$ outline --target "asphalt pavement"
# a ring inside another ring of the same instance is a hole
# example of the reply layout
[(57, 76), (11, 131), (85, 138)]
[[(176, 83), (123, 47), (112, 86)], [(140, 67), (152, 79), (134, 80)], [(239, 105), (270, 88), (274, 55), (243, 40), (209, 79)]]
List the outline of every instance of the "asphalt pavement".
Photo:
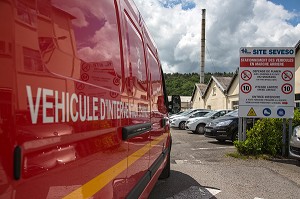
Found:
[(282, 198), (296, 199), (300, 199), (300, 165), (299, 161), (287, 158), (280, 158), (268, 160), (256, 159), (239, 159), (228, 156), (228, 154), (236, 152), (235, 148), (231, 142), (220, 143), (212, 138), (207, 138), (202, 135), (194, 134), (185, 130), (172, 129), (173, 145), (171, 153), (171, 174), (170, 178), (158, 181), (150, 195), (149, 199), (231, 199), (284, 199)]

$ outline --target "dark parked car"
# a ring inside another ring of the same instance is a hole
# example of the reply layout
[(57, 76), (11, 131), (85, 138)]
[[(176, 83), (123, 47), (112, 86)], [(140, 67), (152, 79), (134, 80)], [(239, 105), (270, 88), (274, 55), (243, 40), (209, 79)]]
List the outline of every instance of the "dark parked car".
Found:
[(228, 113), (223, 116), (213, 120), (205, 125), (205, 134), (203, 134), (207, 137), (214, 138), (221, 142), (225, 142), (225, 140), (229, 140), (233, 141), (237, 140), (238, 136), (238, 119), (239, 121), (238, 114), (238, 110), (234, 110), (234, 111)]

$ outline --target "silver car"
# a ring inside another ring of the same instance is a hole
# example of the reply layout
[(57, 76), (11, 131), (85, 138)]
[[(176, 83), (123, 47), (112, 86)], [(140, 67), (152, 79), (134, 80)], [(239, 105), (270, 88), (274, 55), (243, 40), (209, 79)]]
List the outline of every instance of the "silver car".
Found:
[(208, 123), (214, 119), (215, 119), (226, 114), (227, 113), (231, 112), (233, 110), (215, 110), (217, 111), (212, 111), (209, 113), (201, 117), (193, 118), (191, 118), (187, 120), (185, 125), (185, 129), (189, 131), (192, 131), (193, 133), (204, 134), (205, 126)]
[(193, 112), (192, 112), (188, 114), (179, 116), (174, 118), (170, 119), (170, 126), (173, 127), (179, 128), (181, 130), (185, 129), (185, 123), (188, 119), (198, 117), (203, 116), (211, 111), (209, 110), (201, 110)]
[(294, 129), (290, 140), (289, 155), (292, 157), (300, 160), (300, 126), (296, 126)]

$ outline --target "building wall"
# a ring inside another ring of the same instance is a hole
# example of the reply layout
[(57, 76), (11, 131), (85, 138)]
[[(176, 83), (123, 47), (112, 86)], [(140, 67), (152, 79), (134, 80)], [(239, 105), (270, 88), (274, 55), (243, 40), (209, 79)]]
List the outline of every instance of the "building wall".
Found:
[(236, 77), (233, 82), (229, 90), (228, 89), (227, 105), (226, 109), (236, 109), (238, 107), (239, 95), (239, 77)]
[(184, 110), (190, 109), (192, 107), (191, 104), (191, 96), (181, 96), (181, 109)]
[(201, 96), (200, 93), (200, 92), (197, 87), (197, 91), (196, 89), (194, 100), (191, 105), (193, 109), (200, 108), (204, 108), (204, 101)]
[(225, 109), (226, 107), (226, 98), (224, 94), (216, 84), (213, 80), (209, 87), (204, 100), (205, 102), (205, 108), (214, 110), (221, 109)]

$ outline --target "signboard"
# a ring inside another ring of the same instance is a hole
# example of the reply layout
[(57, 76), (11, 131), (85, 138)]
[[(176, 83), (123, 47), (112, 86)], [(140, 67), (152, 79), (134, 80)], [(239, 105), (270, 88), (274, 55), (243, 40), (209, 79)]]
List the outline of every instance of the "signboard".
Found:
[(293, 118), (294, 110), (294, 99), (295, 65), (295, 48), (285, 47), (276, 47), (272, 48), (260, 47), (244, 47), (240, 49), (239, 87), (239, 117), (276, 118)]

